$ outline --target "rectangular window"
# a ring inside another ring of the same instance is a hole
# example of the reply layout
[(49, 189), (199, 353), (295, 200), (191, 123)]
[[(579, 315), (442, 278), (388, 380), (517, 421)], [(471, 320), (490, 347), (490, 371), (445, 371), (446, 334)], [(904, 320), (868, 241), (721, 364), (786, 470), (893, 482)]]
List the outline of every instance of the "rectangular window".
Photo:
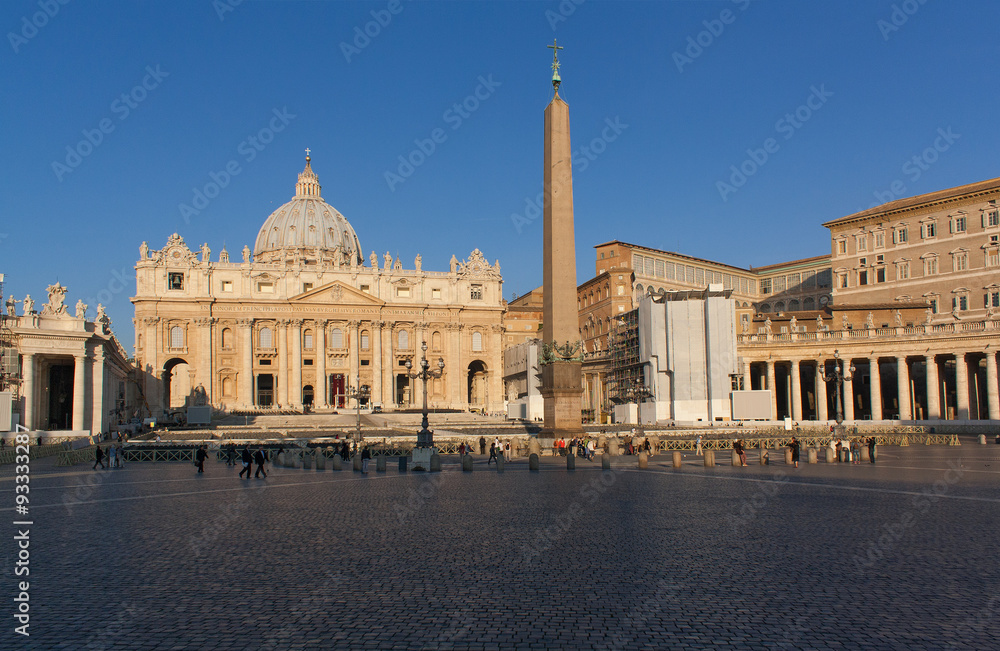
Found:
[(399, 298), (410, 298), (410, 287), (396, 287), (396, 296)]
[(996, 291), (986, 295), (986, 302), (984, 307), (1000, 307), (1000, 291)]
[(838, 288), (848, 288), (848, 275), (845, 273), (839, 273), (838, 276)]
[(366, 331), (361, 334), (361, 350), (369, 350), (369, 335)]
[(222, 281), (221, 286), (221, 292), (233, 292), (233, 281)]
[(885, 267), (880, 267), (875, 270), (875, 283), (882, 283), (886, 282), (885, 271)]
[(442, 296), (441, 289), (437, 288), (433, 288), (435, 289), (432, 289), (432, 299), (435, 299), (440, 300)]
[(367, 293), (370, 293), (370, 285), (365, 284), (361, 284), (363, 285), (360, 285), (360, 291)]
[(184, 284), (184, 273), (175, 273), (173, 272), (168, 274), (168, 290), (183, 290)]
[(956, 217), (951, 221), (952, 229), (952, 233), (962, 233), (966, 232), (966, 219), (963, 215), (962, 217)]
[(772, 279), (773, 292), (777, 293), (785, 291), (786, 287), (785, 283), (786, 281), (785, 276), (778, 276)]
[(772, 293), (772, 284), (771, 279), (761, 279), (760, 284), (760, 290), (761, 294), (768, 294)]
[(360, 365), (363, 366), (369, 366), (370, 364), (370, 360), (366, 359), (362, 359), (361, 361), (360, 359)]
[(967, 296), (962, 295), (962, 296), (953, 297), (952, 302), (952, 310), (964, 311), (968, 310), (968, 300)]
[(986, 266), (993, 267), (1000, 266), (1000, 251), (995, 249), (986, 252)]
[(868, 270), (862, 270), (858, 272), (858, 286), (864, 286), (868, 284)]
[(924, 276), (935, 275), (938, 273), (938, 263), (936, 258), (929, 258), (924, 261)]
[(968, 267), (968, 258), (966, 253), (959, 253), (954, 256), (954, 271), (965, 271)]
[(893, 231), (893, 244), (903, 244), (907, 242), (908, 236), (907, 229), (904, 227), (899, 227)]
[(637, 254), (633, 254), (632, 263), (633, 270), (638, 274), (641, 274), (643, 271), (643, 256)]
[(817, 287), (822, 288), (827, 288), (831, 286), (832, 278), (832, 271), (829, 269), (824, 269), (816, 274), (816, 281)]
[(304, 359), (303, 361), (303, 365), (308, 366), (312, 366), (315, 360), (311, 359)]
[(654, 268), (654, 259), (650, 257), (645, 258), (644, 272), (646, 276), (652, 277), (655, 275)]
[(303, 283), (302, 288), (302, 292), (304, 293), (309, 291), (313, 289), (313, 283), (306, 282), (308, 283)]
[(847, 240), (837, 240), (837, 254), (847, 254)]
[(664, 261), (660, 260), (655, 260), (655, 273), (656, 277), (661, 278), (665, 278), (665, 266)]
[(260, 359), (258, 362), (260, 367), (261, 366), (270, 366), (271, 364), (271, 360), (269, 359)]
[(936, 237), (936, 222), (929, 222), (922, 225), (921, 228), (921, 239), (927, 239)]
[(274, 284), (271, 282), (266, 282), (262, 281), (258, 283), (258, 292), (265, 294), (274, 294)]
[(909, 262), (903, 262), (898, 264), (897, 269), (897, 280), (903, 280), (910, 278), (910, 271)]
[(993, 210), (989, 212), (984, 215), (983, 224), (984, 227), (994, 227), (1000, 225), (1000, 211)]
[(674, 263), (667, 262), (665, 265), (665, 278), (671, 280), (675, 279), (675, 267)]
[(470, 287), (470, 296), (471, 300), (483, 300), (483, 286), (475, 284)]
[(932, 313), (938, 313), (938, 301), (935, 297), (929, 300), (929, 302), (931, 307)]
[(696, 285), (700, 287), (705, 285), (705, 274), (704, 269), (700, 268), (695, 268), (695, 279), (694, 281)]
[(860, 235), (856, 237), (856, 251), (861, 252), (867, 251), (867, 235)]
[(876, 232), (875, 235), (875, 249), (885, 248), (885, 241), (884, 232)]
[(801, 283), (801, 275), (797, 273), (787, 276), (787, 286), (790, 291), (794, 290), (800, 287)]

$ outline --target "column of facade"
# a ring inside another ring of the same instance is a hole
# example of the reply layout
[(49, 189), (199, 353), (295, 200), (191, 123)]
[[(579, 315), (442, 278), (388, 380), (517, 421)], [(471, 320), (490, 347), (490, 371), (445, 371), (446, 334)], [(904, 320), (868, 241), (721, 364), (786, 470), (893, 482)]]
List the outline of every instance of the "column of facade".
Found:
[(315, 320), (315, 339), (314, 343), (316, 354), (316, 377), (314, 389), (314, 402), (317, 408), (326, 408), (328, 405), (328, 381), (326, 369), (327, 352), (326, 337), (327, 320), (323, 319)]
[(987, 390), (988, 418), (995, 421), (1000, 419), (1000, 387), (998, 387), (998, 370), (996, 353), (989, 350), (987, 350), (986, 360)]
[(751, 374), (750, 367), (750, 363), (744, 360), (742, 364), (743, 389), (748, 391), (752, 389)]
[(829, 419), (828, 412), (827, 387), (824, 379), (825, 373), (825, 359), (818, 359), (816, 362), (816, 372), (815, 376), (817, 401), (817, 419), (820, 421), (825, 421)]
[(878, 357), (874, 356), (869, 358), (870, 378), (871, 420), (883, 420), (880, 378), (880, 373)]
[[(855, 419), (854, 406), (853, 374), (850, 379), (844, 379), (842, 389), (843, 413), (845, 421), (852, 421)], [(850, 360), (846, 358), (843, 362), (844, 367), (849, 368), (851, 364)]]
[(447, 376), (448, 397), (453, 407), (467, 409), (469, 405), (469, 397), (467, 393), (467, 387), (463, 387), (462, 381), (463, 375), (461, 348), (461, 340), (462, 324), (448, 324), (448, 355), (445, 372)]
[(29, 430), (34, 430), (35, 426), (36, 405), (35, 396), (35, 355), (30, 353), (23, 355), (23, 369), (24, 375), (23, 388), (24, 408), (23, 412), (24, 420), (24, 426)]
[(791, 375), (792, 417), (794, 421), (800, 421), (802, 418), (802, 399), (801, 388), (800, 365), (800, 360), (792, 360)]
[(766, 363), (767, 383), (767, 388), (770, 392), (771, 404), (771, 419), (774, 420), (778, 418), (777, 411), (777, 403), (775, 379), (775, 370), (774, 361), (768, 359)]
[(969, 395), (968, 366), (966, 362), (965, 353), (956, 353), (956, 368), (957, 420), (969, 420)]
[(253, 358), (252, 335), (252, 319), (244, 319), (236, 322), (240, 329), (241, 351), (241, 367), (238, 378), (238, 390), (239, 402), (248, 408), (254, 406), (253, 385)]
[(383, 323), (378, 321), (372, 321), (371, 327), (369, 344), (372, 350), (372, 355), (373, 375), (371, 387), (373, 404), (385, 404), (382, 391), (382, 373), (383, 375), (381, 354), (382, 348), (382, 329)]
[(281, 408), (288, 408), (289, 404), (289, 390), (288, 347), (287, 345), (289, 320), (278, 320), (276, 326), (276, 333), (278, 344), (277, 350), (278, 358), (277, 401)]
[(289, 383), (289, 398), (291, 407), (299, 410), (302, 406), (302, 330), (303, 320), (299, 319), (294, 319), (290, 321), (290, 332), (292, 339), (291, 357), (290, 361), (291, 367), (291, 371)]
[(382, 332), (382, 358), (383, 374), (382, 378), (383, 382), (383, 395), (387, 400), (389, 405), (395, 405), (397, 396), (395, 391), (396, 371), (393, 352), (395, 348), (395, 344), (393, 340), (396, 335), (396, 331), (391, 325), (385, 324), (389, 327), (383, 327)]
[(73, 406), (72, 429), (75, 431), (81, 431), (86, 429), (85, 416), (86, 404), (85, 406), (86, 390), (86, 363), (87, 359), (86, 354), (74, 355), (75, 364), (74, 369), (74, 395)]
[(94, 350), (93, 357), (91, 385), (92, 386), (91, 433), (103, 433), (104, 425), (104, 415), (106, 411), (103, 404), (104, 392), (104, 355), (103, 346), (99, 346)]
[(900, 417), (901, 420), (911, 420), (912, 416), (910, 406), (909, 371), (905, 356), (897, 357), (897, 372), (898, 394)]
[(940, 409), (940, 392), (938, 366), (934, 355), (930, 354), (925, 357), (926, 372), (927, 408), (927, 413), (924, 417), (929, 420), (936, 420), (942, 417)]

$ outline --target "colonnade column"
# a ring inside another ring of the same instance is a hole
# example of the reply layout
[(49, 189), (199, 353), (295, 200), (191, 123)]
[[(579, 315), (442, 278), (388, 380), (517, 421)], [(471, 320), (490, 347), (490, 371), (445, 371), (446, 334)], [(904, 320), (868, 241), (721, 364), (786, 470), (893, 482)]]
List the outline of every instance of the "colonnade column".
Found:
[(104, 417), (105, 411), (103, 402), (104, 392), (104, 352), (102, 346), (98, 346), (94, 351), (93, 356), (93, 362), (91, 380), (92, 391), (91, 428), (91, 433), (103, 433)]
[(911, 420), (912, 416), (910, 406), (909, 371), (905, 355), (897, 358), (897, 371), (898, 397), (900, 416), (900, 420)]
[(287, 342), (289, 321), (285, 319), (277, 320), (278, 359), (277, 398), (277, 402), (283, 409), (289, 407), (288, 356), (288, 351)]
[(372, 350), (373, 377), (371, 386), (372, 398), (373, 404), (384, 404), (382, 392), (382, 360), (381, 356), (382, 346), (382, 335), (381, 330), (384, 323), (374, 320), (371, 324), (371, 331), (369, 344)]
[(935, 356), (933, 354), (925, 356), (926, 372), (927, 410), (926, 419), (935, 420), (941, 418), (939, 395), (940, 391), (939, 384), (939, 376), (937, 364)]
[(956, 381), (957, 411), (956, 418), (959, 420), (969, 420), (969, 397), (968, 366), (966, 362), (965, 353), (956, 353)]
[(775, 382), (775, 370), (774, 363), (771, 359), (766, 361), (767, 387), (771, 394), (771, 420), (775, 420), (778, 418), (777, 407), (776, 387)]
[(987, 349), (986, 362), (987, 388), (988, 418), (993, 421), (1000, 420), (1000, 387), (998, 387), (998, 370), (996, 353)]
[(301, 408), (302, 404), (302, 332), (301, 328), (303, 323), (302, 319), (295, 319), (290, 321), (292, 338), (291, 361), (291, 376), (289, 390), (290, 405), (295, 409)]
[(317, 408), (326, 408), (328, 405), (328, 381), (326, 369), (326, 361), (327, 357), (326, 346), (326, 333), (327, 321), (324, 319), (319, 319), (315, 321), (315, 340), (314, 344), (316, 352), (316, 379), (314, 389), (314, 401)]
[(827, 396), (827, 390), (826, 383), (823, 378), (825, 375), (825, 359), (818, 359), (816, 362), (816, 384), (817, 406), (817, 419), (820, 421), (825, 421), (829, 419), (828, 413)]
[(800, 421), (802, 418), (802, 401), (801, 388), (800, 365), (800, 360), (792, 360), (791, 375), (792, 417), (794, 421)]
[[(854, 406), (853, 373), (850, 380), (845, 378), (843, 382), (842, 392), (843, 408), (844, 421), (855, 421)], [(849, 369), (852, 364), (850, 358), (843, 360), (843, 366)]]
[(247, 408), (254, 406), (253, 387), (253, 360), (252, 337), (252, 319), (239, 320), (241, 345), (242, 369), (238, 378), (238, 391), (239, 401)]
[(73, 405), (72, 428), (75, 431), (81, 431), (85, 429), (85, 399), (86, 395), (85, 391), (86, 385), (86, 354), (74, 356), (75, 363), (74, 370), (74, 394)]
[(35, 424), (35, 357), (33, 353), (23, 355), (24, 378), (23, 387), (24, 411), (23, 409), (24, 426), (29, 430), (34, 430)]
[(752, 389), (752, 385), (750, 369), (750, 363), (744, 360), (742, 364), (743, 389), (748, 391)]
[(879, 364), (878, 357), (872, 356), (869, 360), (870, 389), (871, 409), (871, 416), (872, 420), (883, 420)]

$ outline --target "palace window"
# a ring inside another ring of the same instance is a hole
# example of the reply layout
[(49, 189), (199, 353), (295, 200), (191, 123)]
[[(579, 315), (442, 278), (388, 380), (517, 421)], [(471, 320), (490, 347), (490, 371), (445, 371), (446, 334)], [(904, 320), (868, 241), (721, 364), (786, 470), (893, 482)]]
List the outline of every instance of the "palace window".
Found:
[(993, 227), (1000, 225), (1000, 211), (993, 210), (983, 214), (982, 223), (984, 228)]
[(968, 310), (968, 296), (963, 294), (952, 298), (952, 307), (953, 311), (964, 311)]
[(931, 256), (933, 257), (928, 257), (923, 260), (923, 272), (925, 276), (936, 275), (938, 272), (938, 262), (937, 257)]
[(170, 330), (170, 347), (174, 349), (180, 349), (184, 347), (184, 329), (179, 326), (173, 326)]
[(932, 221), (921, 225), (921, 238), (925, 239), (936, 238), (936, 222)]
[(856, 238), (856, 251), (861, 252), (867, 251), (867, 244), (868, 242), (867, 235), (857, 235)]
[(478, 284), (472, 284), (470, 290), (470, 296), (471, 300), (483, 300), (483, 286)]
[(951, 233), (962, 233), (966, 232), (966, 216), (957, 216), (952, 219), (951, 224)]
[(984, 294), (984, 308), (996, 307), (1000, 307), (1000, 291), (987, 292), (989, 293)]
[(893, 229), (893, 244), (904, 244), (907, 242), (908, 238), (907, 228), (905, 226), (901, 226)]
[(953, 253), (953, 270), (957, 272), (960, 271), (964, 271), (968, 269), (968, 253), (963, 251), (961, 252)]
[(858, 271), (858, 285), (863, 286), (868, 285), (868, 269), (862, 269)]
[(847, 254), (847, 243), (846, 239), (839, 239), (836, 243), (837, 254)]
[(886, 275), (884, 266), (878, 267), (874, 270), (874, 283), (882, 283), (886, 282)]
[(885, 236), (884, 232), (880, 231), (874, 234), (874, 244), (876, 249), (880, 249), (885, 247)]
[(472, 352), (481, 352), (483, 349), (482, 333), (475, 330), (472, 334)]
[(837, 287), (840, 288), (849, 288), (848, 279), (848, 274), (845, 272), (838, 272), (837, 276), (838, 280)]
[(907, 261), (897, 262), (897, 280), (904, 280), (910, 278), (910, 263)]
[(183, 290), (184, 286), (184, 273), (172, 272), (168, 274), (168, 290)]
[(267, 327), (262, 327), (259, 332), (259, 347), (265, 349), (269, 349), (273, 348), (273, 333), (271, 329)]
[(337, 349), (344, 348), (344, 340), (343, 331), (339, 328), (334, 328), (331, 333), (331, 344), (332, 348)]
[(1000, 251), (996, 248), (986, 251), (985, 263), (987, 267), (995, 267), (1000, 266)]
[(760, 294), (768, 294), (772, 293), (772, 283), (771, 279), (767, 278), (760, 280)]

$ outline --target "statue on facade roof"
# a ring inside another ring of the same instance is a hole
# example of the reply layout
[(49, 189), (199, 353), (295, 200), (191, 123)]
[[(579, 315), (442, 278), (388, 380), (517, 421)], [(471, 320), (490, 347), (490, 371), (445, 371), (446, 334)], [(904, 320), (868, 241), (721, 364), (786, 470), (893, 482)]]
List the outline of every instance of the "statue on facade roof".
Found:
[(422, 269), (422, 256), (418, 253), (415, 258), (415, 270), (419, 273)]
[(143, 261), (147, 260), (149, 256), (149, 248), (147, 242), (144, 240), (140, 246), (140, 260)]
[(902, 317), (901, 312), (898, 308), (894, 313), (894, 323), (896, 327), (902, 327), (903, 323), (902, 322)]
[(454, 274), (457, 270), (458, 265), (458, 261), (455, 255), (453, 254), (450, 261), (450, 271)]
[(797, 320), (795, 316), (793, 315), (790, 320), (790, 331), (794, 333), (795, 331), (796, 333), (797, 324)]
[(390, 253), (386, 252), (383, 257), (384, 261), (384, 270), (389, 271), (392, 267), (392, 257)]
[(822, 331), (824, 328), (824, 322), (822, 316), (822, 314), (818, 314), (817, 317), (816, 321), (817, 327), (817, 331)]
[(849, 328), (849, 321), (848, 317), (846, 313), (842, 314), (842, 330), (848, 330)]
[(242, 252), (243, 258), (243, 262), (246, 263), (250, 262), (250, 257), (251, 253), (248, 245), (244, 245)]
[(932, 321), (933, 316), (933, 312), (931, 308), (929, 306), (925, 311), (925, 324), (930, 325)]
[(10, 316), (16, 316), (16, 308), (18, 302), (12, 294), (6, 301), (7, 313)]
[(766, 335), (768, 336), (772, 335), (772, 322), (770, 318), (771, 317), (767, 317), (765, 321), (764, 330)]
[(374, 250), (371, 253), (369, 258), (371, 267), (374, 270), (378, 270), (378, 257)]
[(33, 314), (34, 302), (29, 293), (26, 297), (23, 302), (23, 315), (27, 316)]
[(86, 319), (86, 312), (88, 308), (87, 304), (83, 303), (82, 299), (79, 299), (75, 307), (75, 313), (77, 319)]
[(873, 313), (870, 311), (867, 315), (865, 323), (865, 329), (874, 329), (874, 320)]
[(202, 258), (202, 262), (207, 264), (210, 260), (211, 251), (206, 241), (202, 246), (201, 249)]

